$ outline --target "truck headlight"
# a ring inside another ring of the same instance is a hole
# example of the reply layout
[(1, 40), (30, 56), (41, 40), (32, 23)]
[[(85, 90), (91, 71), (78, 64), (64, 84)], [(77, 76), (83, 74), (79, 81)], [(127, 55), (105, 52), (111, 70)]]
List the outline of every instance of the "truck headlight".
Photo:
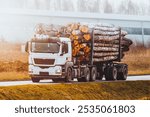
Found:
[(55, 71), (55, 73), (60, 74), (61, 72), (61, 70), (59, 69)]

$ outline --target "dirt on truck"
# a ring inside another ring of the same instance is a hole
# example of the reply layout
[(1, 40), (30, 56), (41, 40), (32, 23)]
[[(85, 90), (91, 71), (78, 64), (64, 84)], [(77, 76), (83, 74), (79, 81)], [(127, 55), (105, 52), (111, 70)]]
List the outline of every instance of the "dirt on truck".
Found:
[(51, 79), (55, 82), (64, 81), (69, 82), (77, 78), (78, 81), (81, 82), (95, 81), (96, 79), (101, 80), (104, 76), (106, 80), (126, 80), (128, 72), (128, 65), (120, 61), (125, 56), (125, 52), (129, 51), (129, 48), (132, 43), (131, 39), (126, 38), (127, 32), (122, 30), (120, 27), (116, 27), (113, 25), (97, 23), (98, 24), (80, 23), (71, 23), (64, 26), (54, 25), (46, 25), (40, 24), (36, 27), (36, 31), (34, 37), (26, 45), (26, 50), (29, 54), (29, 73), (33, 82), (38, 82), (43, 79)]

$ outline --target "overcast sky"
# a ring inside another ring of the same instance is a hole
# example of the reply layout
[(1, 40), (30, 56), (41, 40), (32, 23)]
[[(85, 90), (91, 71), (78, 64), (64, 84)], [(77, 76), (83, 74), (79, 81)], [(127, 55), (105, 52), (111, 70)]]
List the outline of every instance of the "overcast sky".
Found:
[[(137, 11), (135, 15), (150, 15), (150, 0), (6, 0), (0, 0), (0, 8), (12, 8), (29, 9), (47, 10), (60, 11), (72, 11), (79, 12), (77, 11), (88, 12), (94, 12), (105, 13), (105, 6), (110, 10), (110, 7), (107, 7), (109, 4), (109, 6), (111, 6), (113, 13), (122, 14), (123, 12), (118, 9), (122, 6), (120, 5), (123, 4), (123, 7), (127, 9), (128, 9), (129, 4), (127, 3), (130, 1), (132, 2), (132, 7), (136, 7), (134, 9), (138, 10)], [(86, 7), (86, 9), (85, 10), (81, 10), (82, 8)], [(107, 2), (108, 1), (108, 4), (107, 6)]]
[[(150, 0), (4, 0), (0, 0), (0, 40), (2, 36), (4, 38), (8, 40), (15, 40), (24, 39), (24, 40), (32, 36), (31, 31), (33, 34), (35, 22), (34, 24), (32, 20), (34, 18), (29, 19), (21, 18), (20, 19), (15, 16), (11, 15), (1, 15), (1, 13), (4, 14), (3, 11), (7, 11), (9, 8), (8, 12), (14, 10), (16, 8), (20, 10), (16, 10), (17, 12), (22, 10), (23, 11), (27, 9), (34, 10), (38, 10), (57, 11), (63, 11), (82, 12), (94, 12), (103, 14), (104, 13), (120, 14), (133, 15), (149, 15), (150, 17)], [(40, 18), (36, 20), (43, 21), (47, 18), (39, 20)], [(131, 6), (129, 3), (129, 1), (133, 4)], [(23, 22), (28, 22), (26, 23), (21, 23)], [(49, 20), (46, 22), (45, 23), (49, 22)]]

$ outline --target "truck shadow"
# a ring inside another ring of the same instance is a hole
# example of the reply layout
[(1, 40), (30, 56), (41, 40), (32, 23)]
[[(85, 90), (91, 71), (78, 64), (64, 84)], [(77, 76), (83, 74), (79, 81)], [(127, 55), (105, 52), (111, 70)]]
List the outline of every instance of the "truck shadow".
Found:
[(85, 83), (83, 84), (88, 83), (92, 83), (105, 82), (124, 82), (122, 80), (118, 81), (117, 80), (115, 81), (111, 81), (101, 80), (97, 80), (93, 82), (92, 81), (88, 82), (79, 82), (76, 80), (69, 82), (59, 81), (61, 82), (54, 82), (51, 80), (42, 80), (37, 84), (81, 84)]

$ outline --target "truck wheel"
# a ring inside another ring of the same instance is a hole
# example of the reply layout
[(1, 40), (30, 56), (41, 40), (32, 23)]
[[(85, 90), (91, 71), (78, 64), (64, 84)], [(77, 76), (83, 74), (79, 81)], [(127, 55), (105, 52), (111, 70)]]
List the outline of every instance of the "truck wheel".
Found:
[(97, 71), (96, 67), (92, 67), (91, 72), (91, 76), (90, 81), (95, 81), (97, 77)]
[(106, 80), (110, 80), (110, 75), (109, 71), (110, 67), (106, 67), (108, 68), (105, 68), (105, 78)]
[(67, 69), (67, 74), (65, 80), (66, 78), (66, 82), (71, 82), (73, 80), (72, 75), (72, 69), (70, 68)]
[(100, 69), (96, 72), (100, 73), (98, 74), (96, 79), (98, 80), (102, 80), (103, 78), (103, 74), (104, 74), (102, 70), (103, 69)]
[(84, 82), (89, 82), (90, 80), (90, 69), (89, 68), (85, 68), (84, 73), (85, 76), (83, 78)]
[(33, 77), (31, 78), (32, 82), (37, 83), (40, 81), (40, 78), (37, 78)]
[(65, 79), (63, 78), (55, 78), (51, 80), (55, 83), (65, 82)]
[(84, 76), (80, 78), (78, 78), (78, 82), (89, 82), (90, 80), (90, 69), (89, 68), (85, 68), (84, 71)]
[(127, 66), (125, 66), (122, 68), (122, 72), (118, 72), (117, 76), (117, 80), (126, 80), (127, 78), (128, 73), (128, 69)]
[(114, 80), (118, 79), (117, 78), (117, 69), (114, 65), (113, 67), (108, 67), (106, 70), (105, 77), (107, 81)]
[(78, 82), (84, 82), (83, 78), (77, 78)]

